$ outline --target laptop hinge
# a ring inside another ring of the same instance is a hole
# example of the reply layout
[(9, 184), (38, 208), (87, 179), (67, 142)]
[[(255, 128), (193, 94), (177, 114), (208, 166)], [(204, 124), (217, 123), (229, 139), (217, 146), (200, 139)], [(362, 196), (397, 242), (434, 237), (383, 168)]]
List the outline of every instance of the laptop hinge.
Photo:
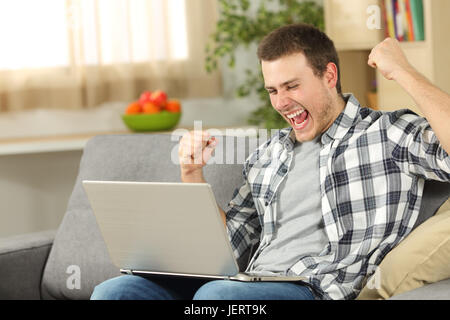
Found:
[(133, 274), (132, 270), (128, 269), (120, 269), (120, 272), (124, 274), (133, 275)]

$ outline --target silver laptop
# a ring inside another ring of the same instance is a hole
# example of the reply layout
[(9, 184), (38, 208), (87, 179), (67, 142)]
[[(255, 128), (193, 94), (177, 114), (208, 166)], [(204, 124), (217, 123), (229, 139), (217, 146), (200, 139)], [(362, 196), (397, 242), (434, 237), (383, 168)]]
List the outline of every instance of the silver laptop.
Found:
[(296, 277), (259, 273), (239, 273), (238, 265), (234, 255), (210, 185), (206, 183), (170, 183), (136, 182), (82, 181), (112, 262), (124, 273), (143, 275), (172, 275), (176, 276), (247, 281), (296, 281), (305, 280), (305, 277)]

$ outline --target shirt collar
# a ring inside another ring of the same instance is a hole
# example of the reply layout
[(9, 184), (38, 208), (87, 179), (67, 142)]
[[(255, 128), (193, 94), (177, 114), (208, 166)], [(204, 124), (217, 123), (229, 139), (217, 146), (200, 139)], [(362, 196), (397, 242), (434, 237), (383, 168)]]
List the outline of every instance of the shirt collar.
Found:
[(279, 140), (288, 151), (292, 151), (294, 147), (296, 140), (295, 133), (292, 127), (287, 127), (289, 128), (281, 129), (280, 132), (281, 135)]
[(356, 119), (359, 114), (360, 105), (358, 100), (351, 94), (344, 94), (344, 99), (347, 103), (343, 111), (339, 115), (330, 127), (322, 136), (322, 144), (327, 144), (334, 140), (338, 140), (342, 139), (353, 125)]

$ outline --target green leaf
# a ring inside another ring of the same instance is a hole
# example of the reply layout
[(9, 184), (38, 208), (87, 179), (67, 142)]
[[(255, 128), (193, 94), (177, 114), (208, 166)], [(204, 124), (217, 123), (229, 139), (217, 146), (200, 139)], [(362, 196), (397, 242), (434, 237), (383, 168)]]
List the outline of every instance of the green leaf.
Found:
[[(235, 51), (239, 48), (248, 49), (252, 43), (258, 43), (266, 34), (279, 27), (286, 24), (302, 22), (311, 24), (324, 31), (324, 18), (323, 7), (313, 1), (291, 0), (260, 0), (259, 5), (255, 10), (250, 10), (253, 3), (249, 0), (218, 0), (220, 16), (216, 24), (216, 29), (210, 36), (210, 40), (205, 48), (206, 55), (205, 62), (205, 68), (207, 72), (211, 72), (217, 68), (219, 59), (227, 59), (229, 68), (234, 68), (236, 63)], [(289, 126), (286, 122), (271, 105), (267, 92), (264, 87), (264, 82), (261, 70), (255, 71), (248, 69), (244, 71), (246, 78), (237, 88), (236, 93), (238, 97), (244, 97), (256, 92), (262, 104), (250, 116), (248, 123), (269, 129), (277, 129)], [(280, 10), (269, 10), (267, 3), (275, 3), (272, 7), (278, 7)]]

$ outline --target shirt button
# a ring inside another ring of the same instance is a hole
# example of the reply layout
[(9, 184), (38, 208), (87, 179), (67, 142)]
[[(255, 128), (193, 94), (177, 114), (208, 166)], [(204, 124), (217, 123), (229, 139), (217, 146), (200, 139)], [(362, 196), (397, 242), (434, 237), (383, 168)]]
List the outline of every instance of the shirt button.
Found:
[(286, 142), (284, 145), (286, 150), (287, 149), (289, 151), (293, 150), (292, 149), (292, 145), (290, 143)]
[(285, 168), (284, 168), (281, 170), (283, 174), (287, 173), (287, 169)]
[(270, 205), (269, 204), (266, 200), (265, 205), (266, 206)]

